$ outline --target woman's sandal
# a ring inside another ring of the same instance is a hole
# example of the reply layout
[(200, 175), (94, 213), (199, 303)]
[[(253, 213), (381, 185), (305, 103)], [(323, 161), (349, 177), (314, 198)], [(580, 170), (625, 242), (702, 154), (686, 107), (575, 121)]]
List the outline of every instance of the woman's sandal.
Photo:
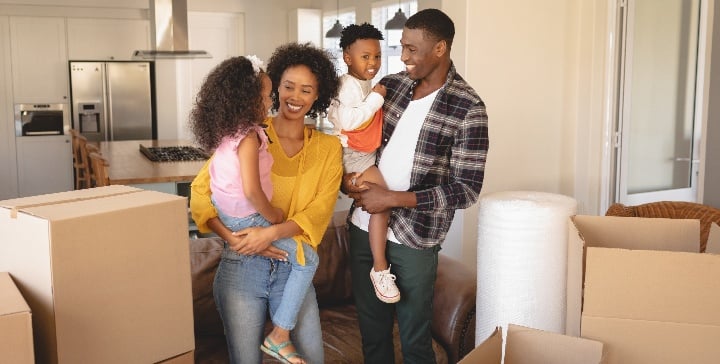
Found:
[(290, 353), (286, 355), (282, 355), (280, 352), (282, 349), (292, 344), (289, 340), (276, 345), (270, 338), (271, 337), (266, 337), (263, 343), (260, 347), (262, 351), (286, 364), (293, 364), (289, 359), (297, 357), (302, 359), (302, 356), (296, 351)]

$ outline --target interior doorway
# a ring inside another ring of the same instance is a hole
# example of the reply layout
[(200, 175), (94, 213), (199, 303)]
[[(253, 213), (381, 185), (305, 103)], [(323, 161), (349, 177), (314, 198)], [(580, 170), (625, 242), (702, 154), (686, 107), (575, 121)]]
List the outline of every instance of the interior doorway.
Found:
[(699, 201), (699, 170), (702, 163), (700, 149), (703, 122), (702, 107), (704, 78), (706, 33), (704, 24), (707, 8), (706, 0), (619, 0), (616, 35), (617, 45), (616, 109), (614, 114), (615, 130), (615, 176), (614, 201), (630, 205), (662, 200)]

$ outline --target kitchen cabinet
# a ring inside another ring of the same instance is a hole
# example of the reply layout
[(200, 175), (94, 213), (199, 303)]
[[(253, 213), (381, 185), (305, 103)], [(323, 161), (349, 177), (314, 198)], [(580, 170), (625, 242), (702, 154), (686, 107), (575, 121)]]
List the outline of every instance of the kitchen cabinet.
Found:
[(13, 81), (13, 97), (14, 103), (68, 103), (68, 62), (66, 47), (66, 35), (65, 19), (58, 17), (32, 17), (12, 16), (10, 20), (10, 31)]
[(151, 49), (151, 39), (150, 24), (148, 20), (132, 19), (102, 19), (80, 18), (67, 18), (68, 55), (70, 60), (131, 60), (133, 51), (141, 49)]
[(16, 142), (18, 173), (18, 189), (20, 197), (68, 191), (73, 189), (73, 169), (71, 135), (53, 135), (51, 136), (37, 136), (17, 137)]

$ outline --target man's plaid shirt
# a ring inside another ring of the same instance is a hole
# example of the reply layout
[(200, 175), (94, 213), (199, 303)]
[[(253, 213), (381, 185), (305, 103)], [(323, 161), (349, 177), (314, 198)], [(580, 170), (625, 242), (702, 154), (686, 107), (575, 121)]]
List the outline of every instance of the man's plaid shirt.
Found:
[[(421, 249), (433, 247), (443, 242), (453, 220), (455, 210), (467, 208), (477, 201), (483, 182), (486, 158), (489, 145), (487, 116), (484, 102), (451, 65), (444, 87), (439, 90), (436, 98), (423, 123), (414, 157), (409, 191), (416, 192), (417, 208), (393, 208), (389, 224), (396, 237), (404, 244), (412, 248)], [(383, 138), (377, 157), (379, 159), (400, 118), (411, 100), (415, 84), (404, 72), (384, 77), (380, 82), (388, 89), (383, 108), (384, 114)]]

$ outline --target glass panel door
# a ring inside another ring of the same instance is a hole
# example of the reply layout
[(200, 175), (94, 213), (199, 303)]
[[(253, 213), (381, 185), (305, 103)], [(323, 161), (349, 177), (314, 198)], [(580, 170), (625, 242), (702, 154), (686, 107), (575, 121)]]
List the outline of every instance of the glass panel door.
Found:
[(619, 201), (631, 205), (660, 200), (676, 200), (695, 201), (697, 193), (698, 142), (700, 121), (696, 114), (696, 86), (698, 78), (698, 57), (700, 10), (700, 0), (628, 0), (623, 10), (622, 49), (620, 60), (621, 74), (618, 130), (620, 134), (618, 193)]

